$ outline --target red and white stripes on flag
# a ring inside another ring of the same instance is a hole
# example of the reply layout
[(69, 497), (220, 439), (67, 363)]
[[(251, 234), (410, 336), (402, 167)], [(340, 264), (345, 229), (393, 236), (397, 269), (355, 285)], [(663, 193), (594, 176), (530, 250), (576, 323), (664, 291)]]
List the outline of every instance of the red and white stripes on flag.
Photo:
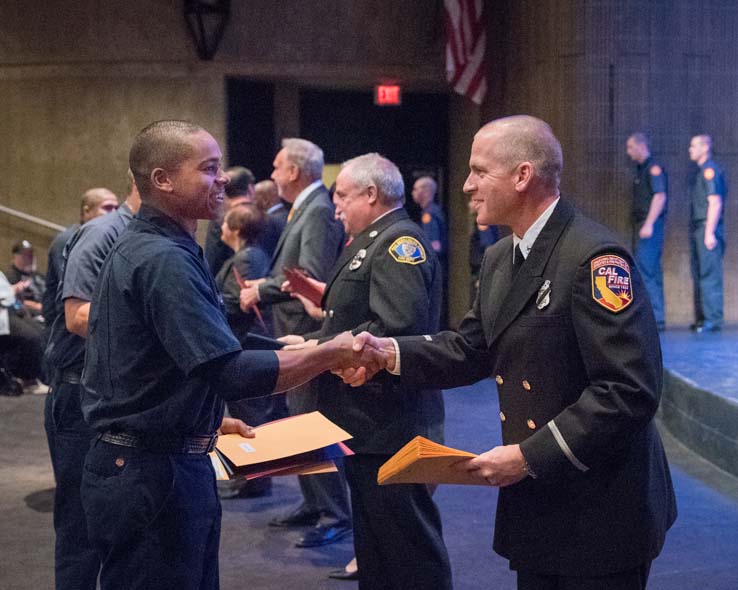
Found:
[(446, 35), (446, 69), (447, 79), (457, 93), (466, 96), (479, 105), (484, 99), (487, 88), (485, 58), (486, 36), (486, 26), (484, 16), (484, 0), (444, 0), (444, 11)]

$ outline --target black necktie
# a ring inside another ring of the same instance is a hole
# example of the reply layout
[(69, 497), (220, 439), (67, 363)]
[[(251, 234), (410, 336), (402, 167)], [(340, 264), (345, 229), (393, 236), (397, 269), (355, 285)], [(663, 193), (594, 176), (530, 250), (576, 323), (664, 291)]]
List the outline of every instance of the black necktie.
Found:
[(513, 270), (513, 277), (515, 277), (525, 260), (522, 253), (518, 242), (514, 249)]

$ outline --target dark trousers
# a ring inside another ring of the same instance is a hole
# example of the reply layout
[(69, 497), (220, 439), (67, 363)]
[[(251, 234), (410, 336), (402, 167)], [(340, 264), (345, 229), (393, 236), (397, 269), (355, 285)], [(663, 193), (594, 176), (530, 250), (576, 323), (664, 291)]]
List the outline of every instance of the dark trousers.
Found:
[(181, 590), (217, 590), (219, 586), (218, 559), (221, 513), (212, 465), (207, 455), (159, 454), (138, 449), (114, 445), (97, 440), (92, 444), (85, 463), (81, 491), (90, 541), (102, 559), (101, 590), (160, 590), (166, 588)]
[(723, 272), (722, 265), (724, 250), (724, 243), (722, 225), (717, 226), (716, 235), (719, 244), (712, 250), (708, 250), (704, 244), (704, 238), (705, 222), (698, 222), (691, 225), (690, 235), (691, 271), (692, 276), (695, 317), (696, 322), (709, 321), (720, 325), (723, 320)]
[(643, 223), (634, 224), (634, 252), (635, 260), (642, 277), (651, 302), (655, 318), (658, 325), (663, 325), (665, 320), (663, 282), (662, 257), (664, 238), (664, 217), (658, 219), (654, 225), (652, 238), (642, 239), (637, 235)]
[(55, 557), (55, 578), (57, 590), (94, 590), (100, 568), (100, 560), (88, 540), (86, 522), (80, 496), (80, 488), (85, 457), (95, 434), (84, 422), (80, 408), (80, 385), (60, 382), (56, 380), (52, 385), (46, 399), (45, 414), (45, 426), (56, 486), (54, 501)]
[(43, 352), (42, 326), (28, 314), (24, 312), (18, 313), (14, 309), (8, 310), (10, 335), (0, 335), (0, 353), (5, 357), (6, 367), (14, 376), (24, 379), (35, 379), (41, 375), (41, 363)]
[(650, 569), (651, 561), (641, 566), (625, 571), (605, 576), (595, 577), (573, 577), (544, 575), (525, 571), (518, 571), (517, 590), (645, 590)]
[[(351, 514), (347, 489), (342, 470), (338, 472), (304, 476), (298, 476), (299, 483), (303, 497), (302, 511), (320, 516), (320, 523), (327, 526), (336, 525), (351, 525)], [(297, 415), (317, 410), (317, 394), (308, 383), (292, 390), (288, 393), (287, 402), (290, 415)]]
[(390, 455), (354, 455), (345, 458), (346, 477), (350, 487), (354, 524), (354, 542), (360, 578), (359, 590), (450, 590), (452, 586), (451, 569), (442, 534), (441, 518), (427, 486), (420, 484), (401, 484), (381, 486), (377, 484), (377, 471)]

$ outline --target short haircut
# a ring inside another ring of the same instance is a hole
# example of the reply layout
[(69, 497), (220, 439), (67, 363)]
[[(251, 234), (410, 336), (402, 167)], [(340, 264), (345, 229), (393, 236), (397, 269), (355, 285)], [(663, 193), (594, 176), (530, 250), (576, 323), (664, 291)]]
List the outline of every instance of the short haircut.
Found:
[(298, 138), (286, 138), (282, 140), (282, 147), (285, 151), (286, 155), (288, 161), (295, 165), (306, 178), (312, 182), (321, 178), (322, 176), (324, 164), (324, 155), (322, 150), (315, 144), (307, 140)]
[(159, 168), (171, 171), (176, 169), (192, 154), (192, 147), (187, 140), (189, 136), (202, 132), (203, 128), (190, 122), (177, 120), (161, 120), (150, 124), (140, 131), (134, 140), (129, 155), (129, 167), (133, 174), (137, 186), (142, 196), (147, 197), (151, 188), (151, 181), (150, 176), (154, 169)]
[(255, 202), (264, 212), (271, 207), (277, 202), (279, 196), (277, 184), (270, 180), (263, 180), (255, 184)]
[(394, 163), (377, 153), (369, 153), (349, 160), (343, 163), (341, 167), (342, 172), (347, 172), (352, 181), (358, 186), (365, 188), (375, 185), (378, 195), (378, 201), (382, 204), (388, 206), (396, 206), (403, 205), (405, 201), (404, 181), (400, 171)]
[(251, 170), (241, 166), (227, 168), (226, 173), (229, 177), (229, 181), (225, 188), (225, 196), (231, 198), (248, 194), (255, 183), (255, 177)]
[(545, 186), (553, 190), (558, 190), (563, 169), (563, 156), (561, 146), (549, 125), (540, 119), (526, 115), (518, 115), (495, 120), (482, 128), (483, 134), (488, 127), (503, 128), (504, 132), (504, 145), (500, 146), (495, 152), (502, 164), (507, 166), (512, 170), (523, 162), (530, 162), (533, 166), (538, 177)]
[(429, 187), (434, 197), (437, 193), (438, 187), (437, 181), (433, 177), (429, 176), (422, 176), (417, 178), (415, 182), (425, 186)]
[(263, 213), (256, 205), (250, 204), (242, 204), (236, 206), (227, 213), (224, 220), (229, 229), (237, 231), (240, 239), (244, 241), (245, 245), (252, 245), (257, 244), (263, 233), (265, 225), (265, 218)]
[(640, 131), (636, 131), (629, 135), (628, 139), (633, 139), (637, 143), (644, 146), (650, 150), (650, 139), (645, 133)]
[(92, 210), (99, 206), (105, 199), (113, 199), (117, 201), (116, 195), (108, 189), (104, 188), (91, 188), (84, 192), (81, 198), (80, 207), (80, 214), (83, 215), (87, 211)]
[(712, 146), (712, 139), (710, 135), (704, 134), (700, 134), (693, 137), (697, 139), (707, 146), (707, 148), (711, 150)]

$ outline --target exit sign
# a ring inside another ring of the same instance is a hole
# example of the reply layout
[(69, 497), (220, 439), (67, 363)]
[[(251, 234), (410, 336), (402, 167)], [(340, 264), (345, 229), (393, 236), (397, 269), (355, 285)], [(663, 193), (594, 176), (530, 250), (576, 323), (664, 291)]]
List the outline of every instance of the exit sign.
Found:
[(399, 106), (401, 103), (401, 87), (398, 85), (375, 85), (374, 101), (375, 105), (382, 106)]

